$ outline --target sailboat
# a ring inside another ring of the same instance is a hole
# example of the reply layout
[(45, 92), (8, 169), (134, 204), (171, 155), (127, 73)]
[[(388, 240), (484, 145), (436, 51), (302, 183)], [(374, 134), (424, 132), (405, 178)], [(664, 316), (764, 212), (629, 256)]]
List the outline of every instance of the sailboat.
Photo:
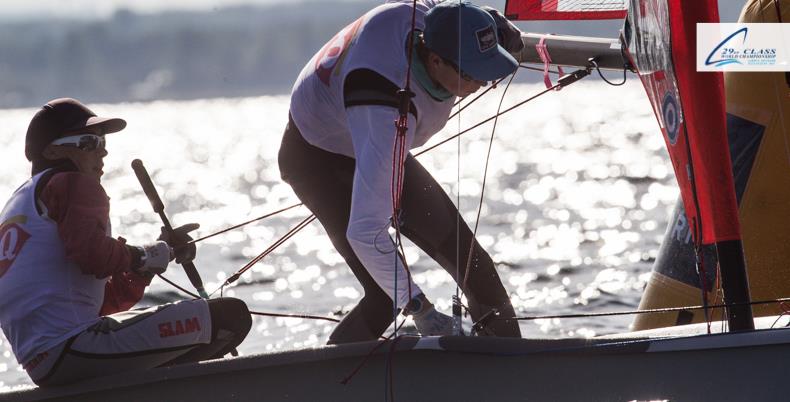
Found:
[(525, 34), (521, 61), (542, 63), (533, 46), (541, 42), (550, 48), (553, 64), (580, 67), (588, 73), (595, 68), (630, 69), (638, 73), (646, 89), (667, 144), (697, 245), (715, 249), (722, 276), (727, 315), (723, 323), (697, 324), (581, 339), (518, 339), (469, 336), (422, 337), (403, 336), (385, 341), (373, 341), (262, 354), (114, 375), (56, 388), (24, 390), (0, 395), (0, 401), (130, 401), (153, 400), (171, 401), (282, 400), (304, 401), (447, 400), (472, 401), (586, 401), (677, 400), (706, 401), (785, 400), (783, 356), (790, 355), (790, 329), (787, 316), (753, 318), (726, 135), (722, 75), (695, 72), (695, 23), (718, 21), (715, 0), (630, 0), (557, 1), (553, 0), (509, 0), (505, 12), (510, 18), (625, 18), (625, 26), (619, 39), (581, 38)]

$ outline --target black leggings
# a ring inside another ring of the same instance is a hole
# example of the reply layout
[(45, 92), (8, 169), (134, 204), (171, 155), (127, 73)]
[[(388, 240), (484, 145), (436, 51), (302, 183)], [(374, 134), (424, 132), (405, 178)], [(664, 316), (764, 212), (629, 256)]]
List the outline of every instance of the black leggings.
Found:
[[(392, 322), (393, 303), (391, 298), (380, 288), (356, 256), (346, 238), (350, 213), (355, 159), (323, 150), (307, 143), (289, 117), (279, 153), (279, 163), (282, 179), (289, 183), (301, 201), (312, 211), (323, 226), (336, 249), (341, 254), (364, 289), (364, 296), (355, 308), (343, 319), (330, 336), (329, 344), (377, 339)], [(402, 203), (401, 232), (443, 267), (458, 283), (462, 283), (472, 235), (471, 230), (461, 219), (457, 209), (441, 187), (416, 159), (409, 153), (405, 163), (405, 174)], [(508, 295), (498, 276), (492, 259), (475, 240), (470, 276), (466, 289), (462, 289), (467, 297), (472, 317), (475, 321), (494, 307), (505, 317), (515, 317)], [(518, 323), (514, 320), (495, 320), (487, 326), (489, 335), (520, 337)], [(460, 278), (457, 278), (456, 258), (460, 255), (461, 265)], [(460, 225), (460, 238), (455, 230)]]

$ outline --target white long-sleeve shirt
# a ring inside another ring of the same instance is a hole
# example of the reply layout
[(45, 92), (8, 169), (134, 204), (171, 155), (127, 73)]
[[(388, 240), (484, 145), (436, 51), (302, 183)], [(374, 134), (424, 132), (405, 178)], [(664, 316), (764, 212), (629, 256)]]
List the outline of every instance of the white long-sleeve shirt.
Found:
[[(408, 62), (406, 42), (410, 34), (412, 12), (411, 1), (402, 0), (389, 2), (372, 10), (342, 30), (319, 51), (303, 69), (293, 88), (290, 109), (291, 116), (304, 137), (309, 143), (322, 149), (351, 157), (356, 159), (350, 220), (348, 225), (347, 238), (353, 250), (379, 286), (394, 300), (398, 307), (404, 307), (412, 297), (422, 292), (413, 282), (409, 291), (410, 280), (396, 255), (388, 230), (393, 209), (392, 196), (393, 153), (396, 131), (394, 123), (398, 116), (396, 108), (385, 106), (359, 106), (345, 107), (343, 89), (346, 76), (354, 70), (367, 69), (375, 71), (401, 88), (405, 82)], [(437, 101), (414, 81), (410, 86), (415, 95), (412, 100), (417, 111), (417, 118), (409, 113), (406, 149), (421, 146), (444, 127), (455, 100)], [(425, 12), (439, 1), (420, 0), (417, 8), (416, 29), (423, 30)]]

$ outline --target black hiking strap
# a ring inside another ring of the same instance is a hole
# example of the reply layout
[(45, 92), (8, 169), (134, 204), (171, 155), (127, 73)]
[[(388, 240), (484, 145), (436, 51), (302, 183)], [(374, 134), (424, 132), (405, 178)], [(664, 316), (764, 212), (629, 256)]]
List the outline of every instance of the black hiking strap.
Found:
[[(400, 101), (398, 95), (399, 87), (383, 76), (374, 71), (367, 69), (358, 69), (349, 73), (345, 80), (344, 87), (344, 104), (346, 108), (354, 106), (369, 105), (377, 105), (388, 106), (398, 109)], [(409, 102), (409, 111), (416, 119), (418, 115), (416, 107), (413, 102)]]

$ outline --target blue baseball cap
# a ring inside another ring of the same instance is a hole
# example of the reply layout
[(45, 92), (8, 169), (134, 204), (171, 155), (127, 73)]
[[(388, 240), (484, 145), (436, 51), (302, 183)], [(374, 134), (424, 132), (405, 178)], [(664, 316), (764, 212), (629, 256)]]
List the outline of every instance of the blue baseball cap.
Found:
[(518, 68), (518, 63), (503, 47), (499, 45), (495, 20), (488, 12), (477, 6), (468, 2), (460, 2), (451, 0), (442, 3), (430, 9), (425, 17), (425, 28), (423, 34), (426, 47), (443, 58), (455, 63), (461, 71), (479, 81), (494, 81), (514, 72)]

